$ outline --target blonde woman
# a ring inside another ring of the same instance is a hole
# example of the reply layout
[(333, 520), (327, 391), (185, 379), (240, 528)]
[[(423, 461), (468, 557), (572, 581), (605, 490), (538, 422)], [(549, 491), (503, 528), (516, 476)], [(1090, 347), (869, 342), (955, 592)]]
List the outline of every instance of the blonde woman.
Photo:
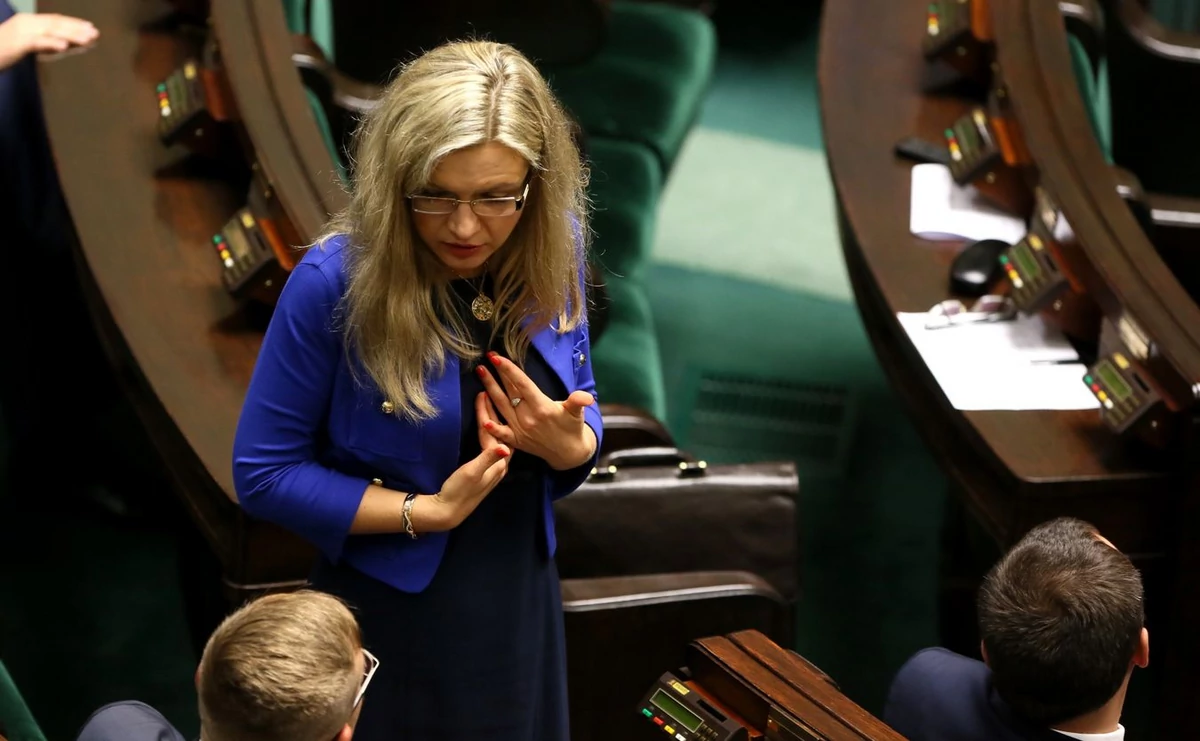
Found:
[(233, 461), (237, 493), (246, 512), (301, 533), (322, 551), (312, 583), (356, 606), (368, 648), (381, 665), (355, 735), (363, 741), (555, 741), (568, 738), (563, 630), (551, 502), (579, 487), (597, 455), (603, 425), (594, 398), (583, 280), (586, 225), (585, 177), (565, 114), (532, 64), (509, 45), (467, 41), (438, 47), (404, 67), (357, 135), (351, 205), (292, 273), (269, 327), (239, 423)]

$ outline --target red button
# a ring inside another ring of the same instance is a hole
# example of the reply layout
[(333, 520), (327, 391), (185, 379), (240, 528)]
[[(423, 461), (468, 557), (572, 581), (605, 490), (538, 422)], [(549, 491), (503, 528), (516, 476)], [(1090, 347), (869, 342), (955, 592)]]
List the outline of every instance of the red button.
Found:
[(656, 724), (661, 726), (665, 723), (664, 722), (661, 718), (655, 717), (653, 719)]

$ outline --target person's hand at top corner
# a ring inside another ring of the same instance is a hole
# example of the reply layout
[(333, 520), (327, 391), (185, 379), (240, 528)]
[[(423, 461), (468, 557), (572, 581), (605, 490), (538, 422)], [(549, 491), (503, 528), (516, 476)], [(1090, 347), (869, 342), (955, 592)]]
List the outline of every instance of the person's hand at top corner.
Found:
[(86, 46), (95, 42), (99, 34), (98, 30), (90, 21), (53, 13), (17, 13), (0, 25), (0, 70), (7, 69), (31, 53), (62, 53), (74, 47)]

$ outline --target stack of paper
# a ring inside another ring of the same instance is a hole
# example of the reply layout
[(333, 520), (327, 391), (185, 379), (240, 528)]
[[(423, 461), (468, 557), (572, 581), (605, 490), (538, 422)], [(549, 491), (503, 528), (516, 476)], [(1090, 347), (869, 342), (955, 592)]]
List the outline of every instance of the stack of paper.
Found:
[(910, 230), (915, 236), (932, 240), (949, 240), (962, 239), (973, 240), (996, 239), (1014, 244), (1026, 235), (1025, 219), (1009, 215), (990, 203), (973, 186), (960, 186), (955, 183), (948, 167), (938, 164), (919, 164), (912, 167), (910, 215)]
[(899, 313), (898, 319), (953, 407), (960, 410), (1069, 410), (1098, 408), (1099, 403), (1081, 379), (1087, 372), (1077, 353), (1060, 331), (1047, 325), (1040, 317), (1020, 317), (1011, 321), (959, 325), (950, 328), (926, 329), (927, 314), (921, 313)]

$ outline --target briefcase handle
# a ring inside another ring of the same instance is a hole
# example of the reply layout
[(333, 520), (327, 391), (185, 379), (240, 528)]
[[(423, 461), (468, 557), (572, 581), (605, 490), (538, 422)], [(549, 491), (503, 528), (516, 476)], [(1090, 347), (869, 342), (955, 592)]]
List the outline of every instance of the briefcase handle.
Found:
[(592, 476), (600, 478), (610, 478), (622, 467), (630, 468), (664, 466), (677, 466), (681, 477), (703, 476), (707, 468), (707, 462), (699, 460), (676, 447), (646, 447), (626, 449), (612, 452), (601, 457), (596, 467), (592, 472)]
[(695, 461), (694, 457), (676, 447), (656, 446), (625, 449), (605, 454), (599, 460), (597, 467), (603, 469), (611, 466), (624, 467), (673, 466), (682, 463), (691, 463)]

